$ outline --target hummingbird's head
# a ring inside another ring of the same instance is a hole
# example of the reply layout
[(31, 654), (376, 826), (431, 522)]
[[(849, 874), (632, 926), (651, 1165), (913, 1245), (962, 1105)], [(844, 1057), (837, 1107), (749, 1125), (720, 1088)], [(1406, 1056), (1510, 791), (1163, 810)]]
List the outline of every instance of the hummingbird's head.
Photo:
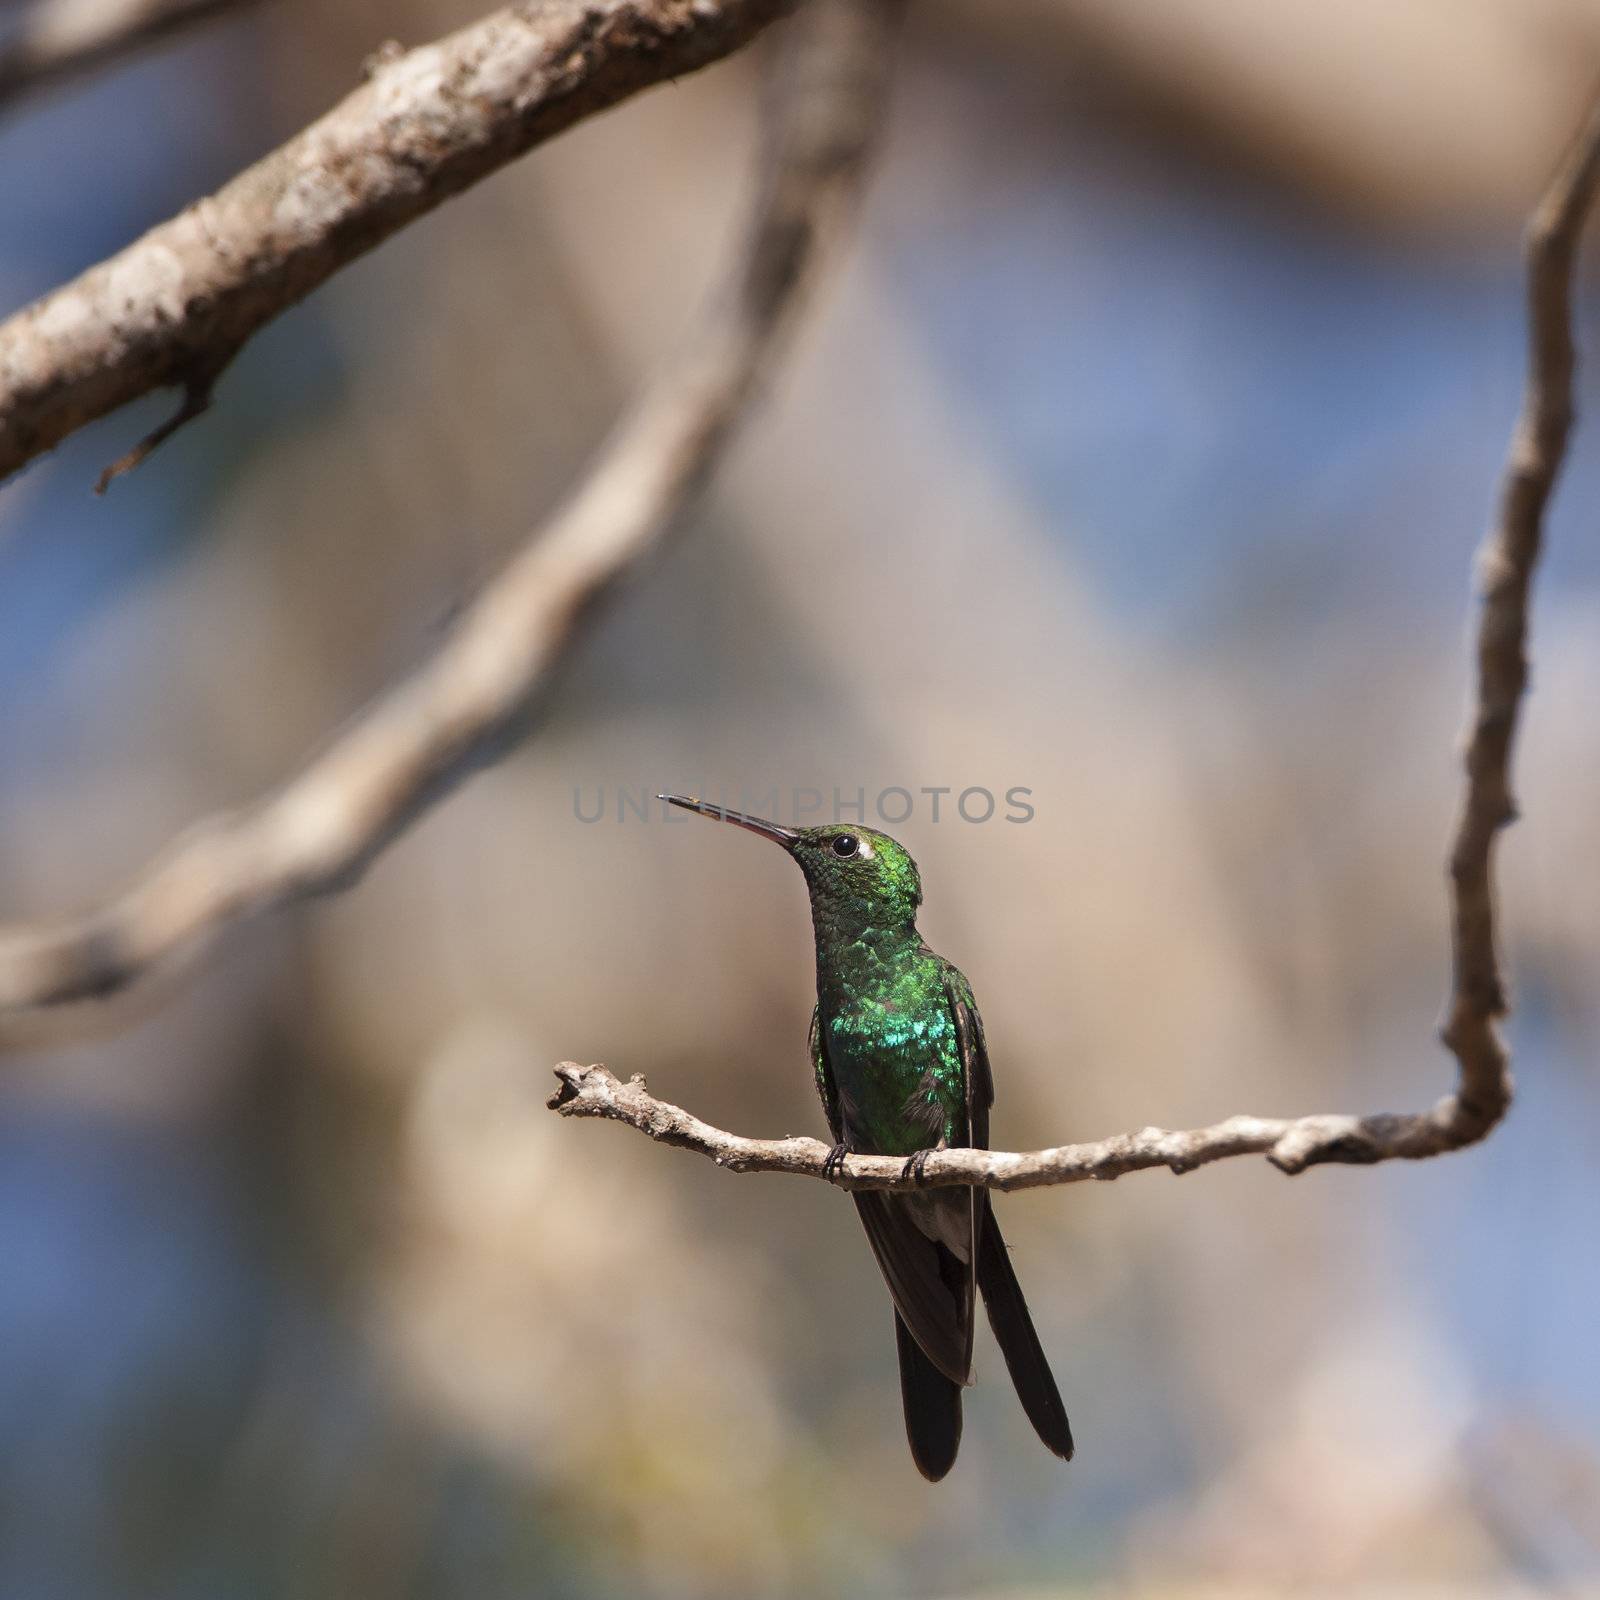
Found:
[(659, 799), (717, 820), (729, 822), (777, 843), (788, 851), (805, 874), (819, 926), (824, 921), (843, 928), (912, 926), (922, 898), (920, 878), (915, 861), (899, 842), (876, 830), (838, 823), (792, 829), (686, 796), (660, 795)]

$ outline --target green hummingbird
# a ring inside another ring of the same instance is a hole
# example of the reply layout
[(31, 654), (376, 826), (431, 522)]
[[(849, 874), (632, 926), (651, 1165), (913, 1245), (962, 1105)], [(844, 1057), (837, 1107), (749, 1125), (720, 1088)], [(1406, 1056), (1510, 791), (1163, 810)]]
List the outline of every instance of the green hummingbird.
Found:
[[(784, 847), (803, 871), (809, 889), (817, 957), (817, 1004), (811, 1021), (810, 1050), (818, 1090), (834, 1141), (828, 1164), (835, 1169), (849, 1152), (907, 1156), (906, 1175), (916, 1177), (931, 1151), (947, 1147), (987, 1148), (993, 1088), (981, 1019), (965, 976), (924, 944), (914, 923), (922, 898), (919, 870), (904, 846), (878, 831), (836, 824), (792, 829), (687, 796), (660, 795), (662, 801), (744, 828)], [(1025, 1412), (1047, 1448), (1067, 1461), (1074, 1455), (1070, 1425), (985, 1190), (962, 1187), (909, 1192), (860, 1191), (852, 1195), (893, 1303), (905, 1422), (913, 1460), (927, 1480), (941, 1480), (955, 1461), (962, 1428), (961, 1388), (971, 1381), (976, 1296), (979, 1292)]]

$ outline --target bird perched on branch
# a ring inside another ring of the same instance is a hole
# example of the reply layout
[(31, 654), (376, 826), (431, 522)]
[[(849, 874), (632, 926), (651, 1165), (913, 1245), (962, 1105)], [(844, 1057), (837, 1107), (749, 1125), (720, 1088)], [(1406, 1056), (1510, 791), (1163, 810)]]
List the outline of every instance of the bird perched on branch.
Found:
[[(792, 829), (685, 796), (661, 795), (663, 801), (748, 830), (787, 849), (807, 879), (816, 942), (818, 1003), (811, 1024), (811, 1051), (817, 1086), (835, 1143), (828, 1162), (835, 1168), (849, 1152), (904, 1156), (913, 1181), (931, 1151), (947, 1147), (987, 1148), (993, 1088), (981, 1021), (966, 977), (922, 942), (914, 923), (922, 892), (916, 863), (898, 842), (875, 830), (834, 825)], [(1025, 1412), (1047, 1448), (1065, 1460), (1074, 1454), (1069, 1422), (984, 1189), (942, 1187), (918, 1192), (861, 1191), (852, 1195), (893, 1302), (905, 1421), (914, 1463), (929, 1481), (942, 1479), (956, 1458), (962, 1427), (961, 1388), (971, 1381), (976, 1296), (979, 1292)]]

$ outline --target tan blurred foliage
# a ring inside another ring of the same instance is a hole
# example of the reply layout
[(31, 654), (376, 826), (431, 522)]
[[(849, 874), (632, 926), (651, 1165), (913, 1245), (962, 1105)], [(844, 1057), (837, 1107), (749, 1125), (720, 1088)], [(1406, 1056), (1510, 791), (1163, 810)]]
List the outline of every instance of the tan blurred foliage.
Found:
[(1337, 202), (1408, 228), (1468, 226), (1520, 218), (1594, 86), (1600, 50), (1600, 13), (1585, 0), (1308, 0), (1152, 0), (1135, 6), (1116, 0), (943, 0), (954, 27), (985, 31), (1035, 61), (1044, 39), (1097, 76), (1125, 79), (1126, 90), (1293, 182), (1321, 187)]

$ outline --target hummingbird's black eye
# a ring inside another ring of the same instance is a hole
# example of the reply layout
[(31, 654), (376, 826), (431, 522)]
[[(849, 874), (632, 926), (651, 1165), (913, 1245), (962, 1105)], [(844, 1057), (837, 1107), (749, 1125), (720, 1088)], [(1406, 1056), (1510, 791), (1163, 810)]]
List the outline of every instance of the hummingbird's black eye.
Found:
[(831, 847), (834, 854), (841, 858), (850, 858), (857, 854), (859, 847), (859, 841), (855, 835), (846, 833), (834, 837), (831, 842)]

